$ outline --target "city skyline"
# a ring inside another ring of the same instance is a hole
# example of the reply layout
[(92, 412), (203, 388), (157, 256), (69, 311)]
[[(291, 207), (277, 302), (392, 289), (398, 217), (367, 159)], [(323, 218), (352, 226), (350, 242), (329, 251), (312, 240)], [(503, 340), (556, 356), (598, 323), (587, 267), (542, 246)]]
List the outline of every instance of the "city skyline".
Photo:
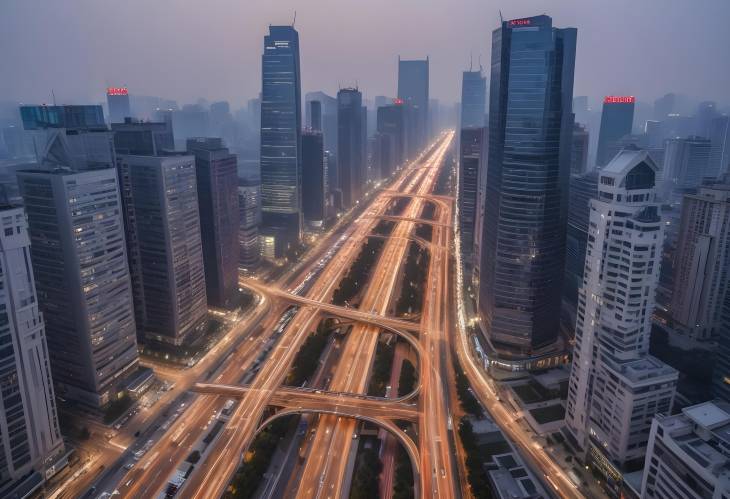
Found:
[[(57, 8), (28, 0), (38, 17), (21, 5), (10, 6), (12, 50), (3, 53), (5, 18), (0, 15), (0, 66), (12, 73), (0, 90), (0, 497), (18, 499), (282, 499), (702, 499), (730, 496), (730, 110), (725, 28), (718, 21), (730, 8), (708, 0), (698, 9), (675, 0), (589, 4), (561, 0), (548, 13), (534, 0), (504, 6), (472, 0), (353, 4), (355, 0), (312, 0), (298, 18), (292, 5), (174, 0), (101, 7), (87, 0)], [(29, 95), (51, 87), (51, 100), (25, 104), (11, 101), (19, 81)], [(67, 104), (69, 84), (80, 101)]]
[[(257, 1), (255, 6), (222, 1), (211, 6), (190, 2), (124, 3), (124, 8), (81, 2), (72, 7), (37, 1), (5, 4), (6, 15), (0, 17), (0, 50), (7, 78), (0, 85), (4, 99), (30, 103), (53, 102), (52, 90), (58, 103), (104, 102), (107, 87), (127, 86), (132, 94), (176, 99), (180, 105), (201, 99), (229, 101), (236, 109), (259, 93), (260, 41), (269, 26), (291, 24), (297, 11), (296, 28), (305, 37), (302, 46), (302, 91), (323, 90), (334, 96), (339, 88), (357, 84), (369, 100), (378, 95), (395, 95), (397, 81), (393, 75), (399, 55), (406, 60), (430, 57), (432, 73), (431, 95), (447, 103), (460, 100), (460, 72), (481, 61), (485, 69), (489, 62), (489, 33), (499, 25), (500, 10), (505, 19), (525, 17), (543, 12), (546, 6), (536, 0), (522, 1), (513, 5), (467, 0), (462, 3), (405, 1), (394, 4), (380, 0), (355, 7), (348, 2), (317, 1), (297, 10), (296, 2), (286, 4)], [(730, 17), (730, 4), (721, 0), (693, 3), (672, 0), (669, 6), (662, 1), (591, 3), (570, 0), (550, 4), (550, 14), (560, 26), (581, 26), (576, 62), (575, 95), (590, 95), (593, 109), (597, 110), (604, 95), (636, 95), (638, 101), (649, 103), (671, 91), (730, 104), (730, 67), (710, 62), (723, 60), (723, 47), (730, 45), (730, 34), (724, 27), (724, 20)], [(200, 75), (226, 67), (224, 77), (213, 80), (188, 73), (185, 61), (194, 58)], [(413, 17), (423, 29), (401, 37), (402, 21)], [(214, 27), (204, 41), (195, 36), (181, 38), (179, 33), (192, 33), (202, 25)], [(88, 41), (104, 38), (113, 32), (113, 42), (95, 44)], [(378, 24), (377, 37), (365, 36), (373, 22)], [(64, 44), (48, 43), (56, 33), (64, 38)], [(692, 37), (673, 37), (674, 32), (692, 32)], [(338, 22), (335, 30), (324, 29), (333, 19)], [(55, 26), (65, 26), (62, 34)]]

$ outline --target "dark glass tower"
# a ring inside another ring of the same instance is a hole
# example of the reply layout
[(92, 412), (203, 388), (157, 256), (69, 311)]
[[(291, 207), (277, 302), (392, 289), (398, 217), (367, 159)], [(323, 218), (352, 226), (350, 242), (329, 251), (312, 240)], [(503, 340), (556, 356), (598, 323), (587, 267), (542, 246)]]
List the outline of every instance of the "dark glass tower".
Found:
[(463, 128), (460, 133), (459, 179), (458, 189), (459, 225), (462, 255), (469, 256), (473, 253), (476, 214), (479, 171), (479, 167), (482, 163), (481, 156), (486, 153), (485, 147), (486, 143), (485, 130), (482, 126), (475, 128)]
[(124, 122), (125, 119), (132, 116), (131, 111), (129, 94), (127, 88), (123, 87), (109, 87), (107, 90), (107, 101), (110, 123), (117, 123)]
[(363, 160), (365, 156), (363, 151), (364, 145), (363, 121), (362, 116), (362, 94), (355, 88), (344, 88), (337, 93), (338, 107), (338, 142), (337, 173), (338, 184), (342, 194), (342, 204), (344, 208), (349, 208), (360, 198), (365, 179), (361, 176), (364, 171)]
[(482, 76), (481, 68), (477, 71), (464, 71), (462, 81), (461, 112), (461, 128), (477, 127), (481, 127), (485, 125), (486, 102), (486, 78)]
[(497, 350), (520, 356), (551, 343), (557, 338), (564, 266), (568, 184), (573, 122), (571, 108), (577, 30), (552, 28), (552, 18), (542, 15), (503, 22), (501, 27), (493, 32), (489, 115), (489, 149), (480, 273), (479, 311), (487, 337)]
[(634, 113), (635, 97), (631, 96), (608, 96), (604, 98), (598, 144), (596, 163), (599, 168), (608, 164), (619, 151), (618, 141), (625, 136), (631, 134)]
[(280, 257), (289, 245), (299, 241), (301, 225), (301, 104), (299, 44), (298, 32), (291, 26), (269, 26), (270, 33), (264, 38), (264, 51), (262, 59), (261, 144), (260, 154), (261, 186), (262, 232), (268, 240), (273, 240), (275, 256)]
[(303, 215), (304, 221), (315, 227), (321, 227), (325, 218), (325, 164), (323, 142), (323, 135), (319, 132), (312, 131), (303, 133), (302, 138), (302, 150), (303, 172), (302, 181)]
[(388, 160), (381, 164), (382, 176), (386, 177), (403, 164), (405, 157), (406, 146), (405, 121), (405, 109), (401, 102), (397, 101), (391, 105), (384, 106), (377, 108), (377, 132), (387, 138), (388, 152), (387, 156)]
[(409, 118), (408, 123), (408, 155), (412, 158), (422, 149), (426, 142), (428, 137), (429, 107), (429, 60), (403, 60), (399, 58), (398, 73), (398, 98), (403, 100), (408, 109)]
[(597, 197), (598, 187), (598, 173), (595, 171), (581, 175), (571, 175), (569, 192), (570, 192), (566, 246), (565, 281), (563, 287), (564, 298), (569, 305), (573, 315), (578, 299), (578, 290), (582, 286), (585, 263), (586, 248), (588, 236), (590, 211), (589, 204), (590, 199)]
[(237, 162), (237, 156), (230, 153), (219, 138), (191, 138), (187, 140), (187, 153), (195, 156), (198, 199), (207, 300), (210, 306), (228, 308), (238, 305), (238, 238), (239, 220)]

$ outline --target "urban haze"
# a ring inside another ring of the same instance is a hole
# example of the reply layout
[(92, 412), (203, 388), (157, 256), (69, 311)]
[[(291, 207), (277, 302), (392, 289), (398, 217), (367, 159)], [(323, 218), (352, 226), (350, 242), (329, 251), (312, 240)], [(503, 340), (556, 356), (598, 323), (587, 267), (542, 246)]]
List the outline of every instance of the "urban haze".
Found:
[(443, 499), (718, 499), (730, 497), (730, 19), (728, 0), (559, 1), (315, 0), (300, 2), (159, 0), (126, 2), (7, 0), (0, 10), (0, 499), (214, 498)]

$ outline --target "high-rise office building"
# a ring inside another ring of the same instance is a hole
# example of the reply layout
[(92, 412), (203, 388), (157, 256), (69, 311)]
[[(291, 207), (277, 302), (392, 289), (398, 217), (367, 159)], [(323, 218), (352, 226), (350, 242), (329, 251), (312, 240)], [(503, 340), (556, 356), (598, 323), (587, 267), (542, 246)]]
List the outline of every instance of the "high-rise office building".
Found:
[(708, 137), (711, 143), (711, 148), (708, 168), (706, 176), (717, 178), (730, 172), (730, 116), (721, 116), (712, 120), (710, 124)]
[(713, 121), (720, 116), (719, 112), (717, 110), (717, 104), (712, 101), (702, 101), (697, 107), (694, 119), (695, 122), (694, 127), (694, 135), (706, 138), (709, 138), (711, 131)]
[(172, 121), (151, 122), (147, 121), (143, 122), (127, 117), (124, 122), (111, 124), (111, 128), (114, 133), (114, 145), (117, 154), (126, 154), (151, 156), (162, 155), (175, 149)]
[(239, 229), (238, 233), (239, 243), (239, 265), (245, 270), (250, 272), (256, 269), (259, 263), (261, 251), (259, 239), (260, 209), (260, 182), (239, 178), (238, 184), (239, 206)]
[(206, 284), (201, 241), (201, 229), (196, 180), (195, 158), (191, 156), (147, 156), (119, 155), (118, 165), (124, 199), (125, 220), (128, 239), (130, 269), (132, 276), (138, 335), (143, 341), (174, 345), (194, 342), (205, 321), (207, 312)]
[(309, 123), (312, 130), (322, 132), (322, 103), (317, 100), (313, 100), (309, 102), (310, 119)]
[(691, 499), (721, 498), (730, 496), (730, 412), (730, 405), (725, 402), (711, 401), (681, 409), (681, 413), (674, 415), (667, 413), (657, 414), (652, 423), (643, 471), (641, 486), (640, 497), (647, 499), (672, 499), (676, 498)]
[(484, 127), (476, 127), (474, 128), (461, 128), (460, 135), (459, 172), (458, 191), (458, 199), (459, 227), (462, 253), (469, 265), (471, 264), (471, 258), (474, 247), (474, 236), (476, 215), (479, 171), (480, 167), (483, 163), (482, 157), (486, 152), (487, 138)]
[(305, 111), (306, 122), (310, 128), (314, 128), (312, 110), (310, 103), (314, 101), (320, 102), (321, 118), (321, 130), (323, 134), (324, 148), (332, 154), (336, 154), (337, 148), (337, 118), (338, 110), (337, 99), (319, 91), (317, 92), (309, 92), (305, 95), (306, 113)]
[(589, 123), (590, 119), (590, 113), (587, 96), (576, 96), (573, 98), (572, 111), (575, 116), (575, 121), (578, 123), (585, 124)]
[(397, 97), (402, 100), (407, 109), (409, 116), (407, 128), (408, 138), (407, 142), (408, 150), (408, 157), (414, 158), (425, 145), (428, 139), (429, 109), (429, 61), (428, 57), (424, 60), (403, 60), (398, 58), (398, 82)]
[(590, 200), (598, 195), (598, 173), (595, 171), (581, 175), (571, 175), (569, 191), (570, 193), (566, 242), (565, 278), (563, 288), (563, 294), (571, 309), (573, 322), (578, 300), (578, 290), (582, 286), (589, 226), (590, 206)]
[(237, 304), (238, 288), (237, 264), (238, 260), (238, 234), (239, 224), (237, 161), (236, 155), (230, 153), (219, 138), (192, 138), (187, 140), (187, 152), (195, 157), (195, 165), (203, 254), (207, 300), (210, 306), (228, 308)]
[(343, 88), (337, 93), (338, 105), (338, 143), (337, 172), (338, 186), (342, 194), (342, 203), (344, 208), (351, 208), (362, 195), (365, 179), (362, 175), (365, 170), (364, 162), (365, 151), (362, 111), (362, 95), (356, 88)]
[(596, 163), (599, 168), (604, 166), (619, 152), (618, 141), (625, 136), (631, 134), (634, 114), (634, 109), (636, 100), (634, 96), (605, 96), (603, 103), (600, 130), (598, 140), (598, 145)]
[(461, 112), (461, 128), (482, 127), (485, 125), (486, 113), (486, 79), (482, 74), (481, 68), (477, 71), (464, 71), (462, 77)]
[(388, 159), (381, 164), (382, 169), (381, 173), (384, 178), (391, 174), (403, 165), (405, 158), (406, 145), (405, 116), (405, 108), (402, 101), (396, 100), (393, 104), (379, 107), (377, 111), (377, 130), (379, 134), (388, 137)]
[(18, 172), (19, 186), (29, 221), (32, 259), (39, 302), (45, 321), (53, 378), (58, 396), (99, 408), (117, 398), (120, 386), (127, 376), (136, 371), (138, 359), (131, 285), (127, 257), (120, 191), (115, 168), (75, 173), (61, 168), (52, 171), (28, 170)]
[(110, 123), (118, 123), (123, 122), (127, 118), (132, 117), (129, 94), (127, 87), (109, 87), (106, 92)]
[[(575, 28), (555, 29), (549, 16), (542, 16), (504, 21), (501, 27), (493, 32), (489, 116), (489, 144), (479, 288), (479, 314), (488, 339), (492, 346), (506, 354), (522, 356), (554, 342), (558, 335), (564, 262), (568, 191), (573, 121), (571, 110), (576, 36)], [(523, 85), (522, 79), (534, 80), (539, 73), (541, 84)]]
[(665, 201), (670, 202), (675, 198), (680, 196), (685, 192), (693, 190), (699, 187), (707, 177), (706, 175), (710, 159), (711, 143), (709, 139), (698, 137), (690, 137), (686, 138), (676, 138), (667, 140), (662, 171), (662, 194)]
[(322, 228), (326, 215), (325, 210), (326, 201), (325, 178), (325, 161), (323, 143), (323, 135), (319, 132), (312, 131), (302, 133), (302, 200), (303, 216), (306, 223), (313, 227)]
[(579, 291), (574, 350), (566, 412), (567, 429), (579, 448), (587, 454), (588, 460), (608, 478), (608, 486), (616, 486), (624, 466), (643, 462), (649, 430), (654, 413), (671, 411), (678, 373), (648, 353), (652, 317), (658, 280), (664, 230), (655, 185), (658, 169), (646, 151), (628, 149), (621, 152), (599, 172), (598, 195), (591, 200), (588, 236), (583, 283)]
[(658, 121), (664, 120), (671, 114), (676, 113), (677, 103), (677, 96), (672, 93), (668, 93), (654, 101), (654, 119)]
[(588, 167), (589, 137), (588, 129), (575, 122), (572, 137), (571, 162), (571, 175), (582, 175), (587, 173)]
[(31, 261), (27, 221), (23, 209), (2, 205), (0, 209), (0, 305), (0, 344), (4, 345), (0, 352), (0, 382), (2, 386), (0, 393), (0, 425), (2, 436), (0, 440), (0, 497), (21, 497), (21, 491), (29, 492), (42, 483), (47, 473), (52, 476), (54, 467), (64, 449), (63, 439), (60, 432), (43, 318), (40, 311)]
[(299, 242), (301, 227), (301, 100), (300, 77), (299, 40), (297, 31), (291, 26), (269, 26), (269, 34), (264, 37), (264, 52), (262, 56), (261, 148), (260, 153), (261, 185), (262, 236), (273, 246), (275, 257), (282, 257), (289, 246)]
[(671, 306), (669, 311), (674, 322), (673, 327), (681, 334), (697, 340), (705, 340), (716, 339), (719, 334), (721, 313), (730, 280), (730, 186), (701, 187), (698, 193), (685, 195), (683, 199), (677, 244), (673, 268), (673, 289)]

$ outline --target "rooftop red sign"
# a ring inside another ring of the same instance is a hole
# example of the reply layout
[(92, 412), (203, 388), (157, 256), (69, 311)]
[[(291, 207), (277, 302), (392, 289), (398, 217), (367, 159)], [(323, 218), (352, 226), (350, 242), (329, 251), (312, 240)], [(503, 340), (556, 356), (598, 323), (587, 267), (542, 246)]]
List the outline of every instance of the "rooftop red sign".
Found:
[(404, 100), (400, 98), (395, 98), (397, 99), (393, 99), (393, 104), (398, 105), (402, 105), (404, 102)]
[(524, 18), (526, 19), (518, 19), (510, 20), (509, 23), (510, 26), (521, 26), (530, 25), (532, 21), (528, 18)]
[(603, 99), (605, 104), (626, 103), (635, 103), (635, 96), (607, 96)]
[(107, 95), (110, 96), (119, 96), (128, 95), (128, 89), (124, 87), (111, 87), (107, 88)]

